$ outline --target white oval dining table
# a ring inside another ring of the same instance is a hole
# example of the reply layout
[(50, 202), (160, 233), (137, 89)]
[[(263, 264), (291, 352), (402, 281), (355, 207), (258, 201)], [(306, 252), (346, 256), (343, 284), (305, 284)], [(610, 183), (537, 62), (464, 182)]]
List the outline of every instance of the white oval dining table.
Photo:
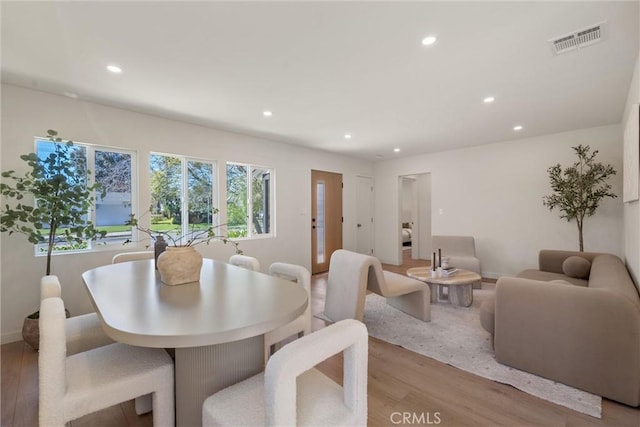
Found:
[(292, 282), (211, 259), (204, 259), (199, 282), (173, 286), (166, 285), (161, 282), (153, 260), (133, 261), (103, 266), (86, 271), (82, 276), (91, 300), (106, 333), (116, 341), (138, 346), (175, 349), (176, 426), (195, 426), (201, 424), (202, 403), (208, 396), (221, 389), (258, 373), (264, 368), (263, 334), (295, 319), (303, 313), (309, 303), (306, 291), (300, 286)]

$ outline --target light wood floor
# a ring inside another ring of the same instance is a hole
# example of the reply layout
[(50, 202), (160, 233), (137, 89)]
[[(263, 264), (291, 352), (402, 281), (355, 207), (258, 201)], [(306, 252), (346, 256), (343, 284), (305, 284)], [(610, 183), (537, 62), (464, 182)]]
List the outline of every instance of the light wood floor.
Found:
[[(470, 426), (640, 426), (640, 410), (603, 399), (603, 418), (596, 419), (534, 397), (509, 386), (488, 380), (374, 338), (370, 338), (369, 353), (368, 401), (370, 426), (416, 425)], [(38, 399), (37, 394), (37, 354), (22, 342), (17, 342), (1, 346), (1, 392), (2, 426), (37, 426)], [(71, 427), (152, 426), (152, 415), (136, 416), (132, 400), (72, 422)], [(312, 280), (312, 313), (320, 313), (323, 308), (327, 274), (314, 276)], [(342, 369), (342, 357), (335, 357), (320, 365), (320, 369), (335, 380), (341, 383)], [(425, 265), (426, 261), (415, 261), (406, 258), (402, 267), (384, 265), (385, 269), (402, 273), (411, 266)], [(324, 321), (314, 318), (314, 330), (323, 327)]]

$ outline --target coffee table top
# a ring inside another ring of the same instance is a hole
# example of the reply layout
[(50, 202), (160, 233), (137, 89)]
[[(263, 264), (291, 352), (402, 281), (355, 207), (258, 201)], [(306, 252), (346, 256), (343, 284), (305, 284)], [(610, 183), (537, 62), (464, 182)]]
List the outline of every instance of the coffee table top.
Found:
[(408, 276), (427, 283), (451, 286), (458, 285), (467, 285), (481, 280), (481, 276), (474, 272), (462, 269), (458, 269), (452, 276), (432, 276), (431, 274), (430, 267), (415, 267), (413, 268), (409, 268), (406, 272)]

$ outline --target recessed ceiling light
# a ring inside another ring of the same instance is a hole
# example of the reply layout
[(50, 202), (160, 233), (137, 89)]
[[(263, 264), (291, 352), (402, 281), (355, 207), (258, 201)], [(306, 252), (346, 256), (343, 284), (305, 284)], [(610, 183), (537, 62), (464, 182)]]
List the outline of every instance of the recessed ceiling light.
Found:
[(487, 96), (489, 97), (485, 97), (483, 100), (484, 103), (491, 103), (495, 101), (495, 97), (491, 96)]
[(351, 139), (352, 137), (352, 135), (350, 134), (345, 134), (344, 137), (346, 139)]
[(437, 39), (435, 36), (427, 36), (422, 40), (422, 44), (426, 46), (431, 45), (435, 43)]
[(394, 148), (394, 150), (393, 151), (397, 153), (398, 152), (400, 152), (400, 148)]
[(122, 73), (122, 68), (116, 65), (109, 65), (105, 68), (107, 68), (107, 70), (115, 74), (119, 74)]
[(271, 117), (272, 116), (272, 112), (267, 110), (265, 111), (263, 111), (263, 116), (267, 117)]
[(514, 131), (519, 131), (523, 129), (523, 126), (519, 125), (515, 126), (513, 128)]

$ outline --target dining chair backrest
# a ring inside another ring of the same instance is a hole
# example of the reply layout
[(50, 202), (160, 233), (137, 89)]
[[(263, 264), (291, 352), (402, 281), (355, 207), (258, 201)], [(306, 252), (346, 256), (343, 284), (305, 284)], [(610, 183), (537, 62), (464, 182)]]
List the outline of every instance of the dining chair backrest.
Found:
[[(115, 341), (108, 337), (102, 328), (100, 321), (96, 313), (93, 312), (71, 317), (66, 317), (65, 324), (66, 354), (71, 355), (113, 343)], [(41, 278), (41, 300), (52, 298), (61, 298), (61, 285), (57, 276), (53, 275), (48, 275)]]
[(296, 335), (300, 337), (311, 333), (311, 302), (310, 273), (305, 267), (286, 263), (277, 262), (270, 265), (269, 270), (270, 275), (295, 282), (304, 288), (307, 293), (308, 303), (305, 312), (297, 318), (287, 324), (264, 334), (265, 348), (265, 364), (275, 349), (277, 344), (292, 336)]
[(229, 257), (229, 263), (249, 270), (256, 271), (260, 271), (260, 264), (257, 258), (244, 255), (236, 254)]
[(41, 300), (52, 297), (61, 297), (61, 286), (58, 277), (54, 275), (46, 275), (41, 278)]
[(61, 426), (65, 424), (63, 407), (62, 403), (66, 387), (65, 361), (66, 355), (65, 318), (64, 305), (62, 299), (58, 297), (51, 297), (42, 299), (40, 309), (40, 343), (38, 367), (39, 371), (39, 401), (40, 425), (57, 425)]
[(116, 254), (112, 259), (112, 264), (124, 262), (141, 260), (154, 259), (154, 251), (139, 251), (137, 252), (127, 252)]
[(293, 281), (301, 285), (307, 292), (310, 296), (310, 290), (311, 276), (309, 271), (304, 267), (298, 265), (279, 262), (275, 262), (270, 265), (269, 270), (270, 275)]
[[(368, 333), (364, 324), (351, 318), (326, 327), (287, 344), (269, 359), (265, 371), (217, 392), (204, 401), (202, 426), (266, 425), (271, 426), (324, 425), (367, 426)], [(313, 367), (339, 353), (343, 353), (343, 387), (338, 384)]]

